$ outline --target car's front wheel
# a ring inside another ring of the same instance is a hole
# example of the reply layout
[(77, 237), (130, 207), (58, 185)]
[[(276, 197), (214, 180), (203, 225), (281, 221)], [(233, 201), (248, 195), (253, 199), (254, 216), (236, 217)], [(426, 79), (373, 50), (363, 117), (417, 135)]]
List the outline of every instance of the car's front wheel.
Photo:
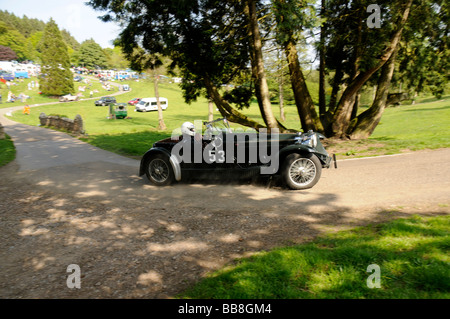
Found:
[(155, 185), (160, 186), (166, 186), (172, 184), (174, 180), (174, 172), (169, 160), (164, 154), (159, 154), (153, 157), (152, 157), (147, 161), (146, 168), (146, 175), (149, 180)]
[(283, 180), (288, 187), (295, 190), (299, 190), (312, 188), (318, 181), (320, 179), (322, 167), (320, 160), (313, 154), (300, 155), (295, 153), (287, 156), (283, 164), (282, 169), (282, 176)]

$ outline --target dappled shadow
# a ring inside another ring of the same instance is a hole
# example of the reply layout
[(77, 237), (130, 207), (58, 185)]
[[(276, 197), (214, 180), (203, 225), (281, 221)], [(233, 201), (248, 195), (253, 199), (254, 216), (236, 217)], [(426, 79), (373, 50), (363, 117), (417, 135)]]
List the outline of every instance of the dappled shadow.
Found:
[[(283, 299), (302, 298), (340, 298), (398, 298), (402, 296), (408, 298), (443, 298), (450, 288), (450, 280), (448, 276), (448, 265), (445, 252), (448, 247), (448, 228), (445, 221), (434, 226), (416, 218), (398, 220), (393, 223), (361, 229), (344, 234), (320, 238), (313, 243), (288, 249), (278, 250), (258, 255), (203, 282), (193, 290), (183, 295), (185, 297), (222, 299), (235, 298), (279, 298)], [(381, 289), (369, 289), (366, 284), (369, 274), (366, 269), (370, 265), (378, 265), (381, 271)]]
[[(164, 298), (172, 296), (187, 288), (209, 272), (217, 269), (238, 258), (252, 255), (256, 252), (307, 241), (323, 233), (408, 215), (399, 211), (378, 212), (363, 215), (340, 203), (338, 195), (324, 191), (289, 191), (280, 186), (267, 184), (261, 180), (252, 184), (247, 181), (236, 181), (226, 184), (211, 180), (205, 180), (160, 188), (152, 186), (129, 167), (107, 163), (87, 163), (71, 166), (71, 171), (64, 166), (18, 173), (17, 178), (1, 182), (1, 220), (3, 239), (1, 246), (2, 272), (0, 276), (0, 295), (5, 298)], [(72, 290), (66, 287), (66, 267), (71, 264), (80, 265), (82, 288)]]

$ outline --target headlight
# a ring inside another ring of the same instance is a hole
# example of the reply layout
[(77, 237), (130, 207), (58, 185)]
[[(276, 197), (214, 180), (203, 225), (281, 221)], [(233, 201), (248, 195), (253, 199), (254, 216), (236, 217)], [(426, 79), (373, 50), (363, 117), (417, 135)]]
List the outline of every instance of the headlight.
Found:
[(317, 136), (314, 132), (313, 134), (306, 134), (302, 136), (302, 140), (301, 140), (300, 144), (308, 146), (312, 148), (315, 148), (317, 145)]

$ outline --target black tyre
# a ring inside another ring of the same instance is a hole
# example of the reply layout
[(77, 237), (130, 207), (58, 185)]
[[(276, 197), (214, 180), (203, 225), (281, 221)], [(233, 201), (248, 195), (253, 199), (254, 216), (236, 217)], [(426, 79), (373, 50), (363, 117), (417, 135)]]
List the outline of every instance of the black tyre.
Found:
[(145, 170), (147, 178), (156, 186), (166, 186), (172, 184), (174, 181), (174, 174), (173, 169), (169, 160), (167, 156), (162, 154), (157, 154), (149, 159), (146, 164)]
[(311, 154), (300, 155), (295, 153), (288, 155), (283, 163), (282, 170), (282, 178), (285, 184), (290, 188), (296, 190), (308, 189), (313, 187), (317, 183), (320, 178), (322, 169), (322, 165), (319, 159), (315, 155)]

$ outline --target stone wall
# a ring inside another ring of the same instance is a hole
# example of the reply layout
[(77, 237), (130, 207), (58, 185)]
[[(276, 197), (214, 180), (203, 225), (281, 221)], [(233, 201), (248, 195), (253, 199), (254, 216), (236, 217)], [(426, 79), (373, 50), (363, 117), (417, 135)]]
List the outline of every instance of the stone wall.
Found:
[(0, 124), (0, 139), (4, 139), (6, 138), (5, 134), (4, 129), (1, 123)]
[(76, 115), (72, 121), (72, 119), (56, 116), (48, 116), (44, 113), (41, 113), (39, 117), (41, 126), (49, 126), (54, 127), (57, 129), (61, 129), (76, 134), (84, 134), (83, 121), (80, 115)]

